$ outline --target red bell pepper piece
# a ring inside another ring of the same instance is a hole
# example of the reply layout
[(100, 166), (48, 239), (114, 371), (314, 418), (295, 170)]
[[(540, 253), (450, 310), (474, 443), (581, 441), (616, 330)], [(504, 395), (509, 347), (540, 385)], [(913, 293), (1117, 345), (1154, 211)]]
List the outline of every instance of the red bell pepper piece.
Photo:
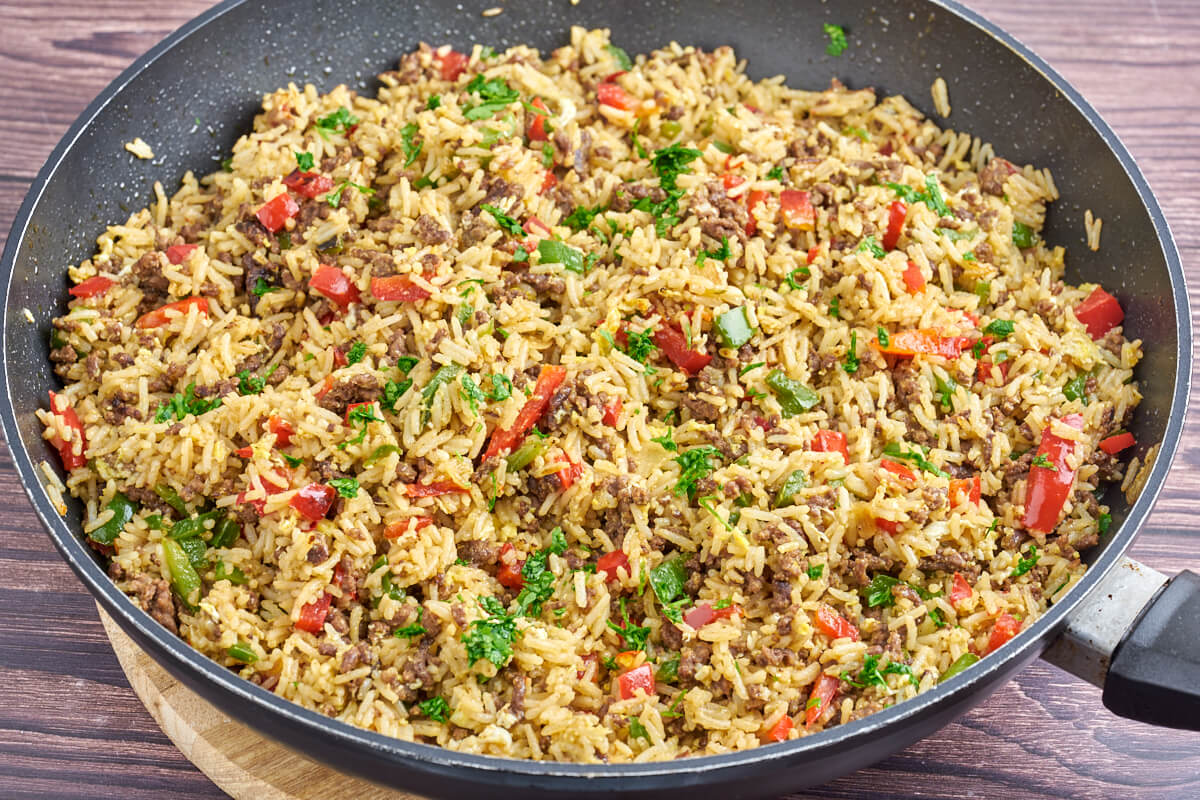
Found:
[(634, 697), (637, 690), (642, 690), (647, 696), (655, 694), (655, 683), (651, 665), (643, 664), (622, 674), (618, 678), (620, 695), (622, 699), (629, 699)]
[(546, 365), (542, 367), (532, 395), (527, 399), (512, 428), (506, 430), (497, 428), (493, 433), (487, 449), (484, 455), (485, 459), (498, 455), (502, 452), (515, 450), (545, 411), (554, 393), (566, 377), (566, 369), (560, 365)]
[[(1076, 443), (1053, 434), (1049, 425), (1042, 431), (1042, 436), (1035, 459), (1035, 465), (1031, 466), (1027, 484), (1025, 511), (1023, 519), (1023, 526), (1030, 530), (1048, 533), (1054, 529), (1075, 479), (1075, 470), (1067, 465), (1066, 456), (1075, 452)], [(1070, 414), (1062, 418), (1061, 422), (1078, 430), (1083, 430), (1083, 417), (1077, 414)], [(1040, 466), (1036, 463), (1050, 464), (1050, 467)]]
[(926, 281), (920, 267), (914, 262), (910, 260), (907, 265), (902, 275), (907, 291), (911, 294), (923, 293), (926, 285)]
[(341, 368), (347, 366), (349, 362), (345, 353), (339, 348), (334, 347), (333, 357), (335, 368)]
[(172, 321), (168, 311), (175, 311), (181, 316), (186, 316), (190, 308), (194, 307), (201, 313), (207, 314), (209, 307), (208, 297), (191, 297), (167, 304), (144, 314), (136, 320), (135, 326), (144, 329), (161, 327)]
[(895, 200), (888, 206), (888, 225), (881, 242), (884, 249), (890, 251), (895, 249), (903, 230), (907, 215), (908, 207), (902, 200)]
[(431, 518), (424, 516), (417, 516), (387, 524), (384, 534), (386, 539), (393, 540), (399, 538), (402, 534), (409, 530), (411, 525), (413, 530), (419, 530), (433, 523)]
[(235, 455), (241, 458), (249, 458), (253, 457), (253, 450), (251, 446), (244, 446), (246, 447), (239, 448), (234, 451), (234, 455)]
[(1021, 623), (1005, 611), (996, 620), (990, 634), (985, 655), (994, 651), (1014, 637), (1021, 630)]
[(627, 574), (631, 574), (630, 566), (627, 555), (621, 550), (617, 550), (605, 554), (598, 559), (597, 564), (597, 572), (603, 572), (606, 576), (606, 581), (611, 582), (619, 579), (618, 569), (624, 569)]
[(902, 530), (902, 524), (899, 522), (876, 517), (874, 520), (876, 526), (881, 530), (891, 535), (896, 535)]
[(612, 427), (616, 426), (623, 408), (623, 401), (620, 397), (612, 399), (605, 404), (603, 409), (602, 422), (606, 425)]
[(610, 82), (604, 82), (599, 85), (596, 90), (599, 104), (608, 106), (628, 111), (634, 110), (638, 106), (638, 101), (627, 93), (621, 86)]
[(790, 732), (793, 728), (794, 724), (790, 716), (785, 715), (778, 720), (775, 724), (763, 732), (762, 737), (764, 741), (782, 742), (787, 739)]
[(543, 195), (547, 192), (555, 187), (558, 183), (557, 177), (552, 170), (547, 170), (544, 178), (538, 192), (539, 195)]
[(836, 452), (841, 453), (845, 464), (849, 465), (849, 455), (846, 435), (840, 432), (827, 430), (819, 430), (812, 441), (812, 451), (817, 452)]
[(287, 220), (295, 216), (299, 211), (299, 205), (285, 192), (268, 201), (257, 210), (256, 216), (261, 224), (271, 233), (275, 233), (283, 229)]
[[(66, 399), (52, 391), (49, 392), (51, 413), (61, 418), (64, 425), (73, 431), (72, 440), (68, 442), (57, 435), (52, 436), (49, 441), (58, 450), (64, 469), (69, 471), (87, 464), (85, 453), (87, 445), (84, 429), (75, 410)], [(78, 440), (78, 449), (75, 448)]]
[(1075, 316), (1081, 323), (1085, 325), (1091, 337), (1095, 340), (1102, 338), (1109, 330), (1122, 322), (1124, 318), (1124, 313), (1118, 300), (1098, 286), (1075, 310)]
[(730, 173), (725, 173), (721, 176), (724, 189), (728, 192), (746, 182), (746, 178)]
[(882, 346), (873, 338), (870, 343), (873, 348), (887, 354), (903, 356), (911, 356), (919, 354), (934, 355), (952, 359), (957, 358), (965, 347), (972, 342), (968, 337), (944, 337), (935, 329), (917, 329), (891, 333), (888, 346)]
[(573, 461), (570, 456), (564, 453), (561, 463), (565, 464), (557, 473), (560, 483), (562, 491), (569, 489), (577, 481), (582, 477), (583, 470), (582, 465)]
[(319, 634), (322, 630), (331, 605), (332, 595), (326, 592), (318, 599), (303, 606), (295, 623), (295, 628), (314, 634)]
[[(319, 292), (337, 305), (343, 312), (351, 303), (360, 302), (360, 294), (358, 289), (348, 277), (338, 268), (324, 264), (320, 264), (310, 279), (309, 284), (311, 288)], [(374, 294), (374, 279), (371, 287)]]
[[(371, 279), (371, 294), (378, 300), (384, 302), (414, 302), (428, 298), (432, 295), (429, 290), (415, 283), (410, 275), (404, 274)], [(431, 276), (425, 275), (427, 280)]]
[(815, 683), (809, 700), (806, 706), (805, 723), (806, 727), (810, 727), (820, 719), (833, 702), (839, 688), (840, 682), (837, 677), (822, 673)]
[(973, 590), (971, 586), (963, 575), (956, 572), (952, 578), (952, 583), (948, 598), (952, 605), (956, 605), (963, 600), (968, 599), (973, 595)]
[[(261, 485), (267, 496), (277, 494), (288, 490), (289, 488), (286, 475), (276, 470), (276, 474), (284, 478), (282, 486), (269, 480), (261, 479)], [(264, 514), (266, 499), (258, 499), (250, 501), (246, 500), (246, 492), (242, 491), (238, 495), (235, 502), (239, 505), (247, 503), (256, 509), (260, 517)]]
[(182, 245), (173, 245), (168, 247), (165, 251), (168, 261), (173, 265), (178, 265), (184, 262), (194, 250), (198, 249), (198, 245), (194, 244), (186, 244)]
[(466, 69), (469, 62), (469, 56), (453, 50), (449, 50), (438, 58), (440, 68), (441, 78), (447, 81), (455, 82)]
[(742, 612), (741, 607), (733, 604), (717, 609), (707, 602), (694, 607), (683, 616), (684, 621), (694, 629), (698, 630), (711, 622), (721, 619), (727, 619)]
[(337, 494), (335, 488), (319, 483), (313, 483), (301, 488), (288, 504), (302, 515), (313, 522), (321, 521), (326, 516)]
[(315, 392), (314, 396), (318, 400), (322, 399), (332, 388), (335, 383), (335, 380), (332, 375), (326, 375), (322, 383), (321, 389)]
[[(348, 404), (344, 417), (344, 421), (346, 425), (351, 425), (351, 414), (355, 408), (364, 406), (369, 408), (374, 405), (374, 401), (365, 401), (361, 402), (353, 403)], [(341, 352), (336, 350), (335, 350), (335, 352)]]
[(768, 193), (764, 190), (752, 190), (746, 193), (746, 204), (748, 215), (748, 221), (746, 225), (745, 231), (748, 236), (754, 235), (757, 230), (757, 220), (754, 215), (754, 210), (758, 205), (766, 200)]
[(788, 189), (781, 192), (780, 199), (781, 213), (785, 227), (803, 230), (814, 230), (816, 216), (807, 191), (793, 190)]
[(498, 556), (501, 566), (497, 574), (497, 580), (503, 585), (515, 591), (521, 590), (524, 586), (524, 579), (521, 573), (525, 560), (520, 558), (511, 543), (505, 543), (502, 547)]
[(531, 113), (532, 119), (527, 130), (527, 134), (530, 141), (547, 141), (549, 137), (545, 129), (545, 123), (548, 117), (549, 112), (543, 100), (539, 97), (535, 97), (531, 103), (532, 107), (543, 113)]
[(116, 283), (113, 280), (104, 276), (97, 275), (87, 279), (68, 289), (68, 293), (77, 298), (88, 298), (103, 294)]
[(893, 474), (900, 478), (912, 481), (916, 479), (916, 474), (910, 468), (903, 464), (887, 459), (881, 459), (880, 465), (884, 470)]
[(823, 605), (818, 608), (815, 617), (815, 622), (818, 628), (831, 639), (849, 638), (858, 642), (860, 635), (858, 629), (852, 624), (827, 606)]
[[(1008, 375), (1010, 364), (1007, 360), (995, 364), (989, 357), (981, 357), (977, 365), (977, 380), (986, 383), (991, 377), (993, 364), (999, 368), (1001, 375), (1001, 384), (1006, 383)], [(982, 336), (985, 351), (994, 341), (992, 336)]]
[(817, 245), (809, 248), (806, 258), (806, 263), (810, 265), (819, 257), (822, 249), (822, 245)]
[(686, 340), (681, 329), (672, 325), (662, 325), (654, 331), (653, 336), (654, 343), (660, 348), (671, 362), (690, 376), (696, 375), (711, 362), (712, 356), (688, 348)]
[(1108, 454), (1113, 455), (1127, 448), (1135, 445), (1135, 437), (1130, 433), (1124, 432), (1105, 438), (1099, 443), (1099, 447)]
[(405, 485), (404, 489), (406, 497), (415, 498), (422, 498), (435, 497), (458, 493), (465, 494), (470, 490), (448, 480), (443, 481), (436, 481), (428, 484), (414, 483)]
[(312, 199), (332, 191), (334, 184), (331, 178), (314, 171), (303, 172), (295, 170), (283, 179), (284, 185), (301, 196)]
[(971, 478), (959, 479), (951, 479), (949, 487), (949, 497), (951, 506), (956, 506), (964, 502), (979, 503), (981, 498), (981, 477), (977, 475)]

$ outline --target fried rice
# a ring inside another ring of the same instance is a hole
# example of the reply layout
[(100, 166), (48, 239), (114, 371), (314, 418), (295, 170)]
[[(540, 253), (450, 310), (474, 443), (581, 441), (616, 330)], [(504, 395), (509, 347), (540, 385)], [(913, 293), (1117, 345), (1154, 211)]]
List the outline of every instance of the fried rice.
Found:
[(905, 100), (859, 89), (794, 90), (778, 78), (752, 82), (733, 52), (675, 45), (631, 61), (602, 30), (577, 30), (545, 60), (528, 47), (464, 54), (422, 46), (384, 76), (377, 97), (291, 86), (273, 93), (221, 169), (183, 185), (100, 236), (96, 256), (72, 268), (70, 312), (54, 321), (52, 358), (65, 385), (40, 416), (68, 471), (64, 489), (84, 504), (84, 534), (108, 557), (116, 585), (194, 648), (273, 693), (357, 726), (471, 753), (580, 762), (655, 760), (736, 750), (815, 733), (917, 695), (996, 649), (1072, 589), (1109, 518), (1099, 493), (1122, 479), (1141, 343), (1124, 339), (1118, 302), (1098, 287), (1063, 283), (1065, 251), (1038, 236), (1056, 189), (1048, 171), (1009, 163), (972, 135), (938, 128)]

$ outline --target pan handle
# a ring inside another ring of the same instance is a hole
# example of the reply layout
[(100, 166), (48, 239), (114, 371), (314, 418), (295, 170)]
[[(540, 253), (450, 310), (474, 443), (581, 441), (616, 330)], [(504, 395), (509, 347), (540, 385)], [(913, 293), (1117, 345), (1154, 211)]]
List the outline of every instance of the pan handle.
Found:
[(1067, 630), (1043, 655), (1046, 660), (1102, 688), (1104, 704), (1116, 715), (1167, 727), (1200, 730), (1200, 575), (1185, 570), (1171, 579), (1131, 559), (1123, 559), (1081, 603), (1069, 621)]

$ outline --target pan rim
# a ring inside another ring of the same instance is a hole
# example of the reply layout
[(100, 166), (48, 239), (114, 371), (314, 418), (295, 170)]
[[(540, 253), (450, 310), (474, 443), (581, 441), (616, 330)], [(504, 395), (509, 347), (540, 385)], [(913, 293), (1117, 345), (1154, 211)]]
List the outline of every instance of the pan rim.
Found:
[[(752, 764), (784, 767), (804, 754), (829, 749), (908, 722), (937, 707), (993, 683), (1016, 662), (1029, 661), (1065, 626), (1068, 615), (1120, 560), (1155, 503), (1177, 450), (1191, 388), (1190, 364), (1192, 324), (1181, 260), (1163, 211), (1131, 154), (1105, 120), (1061, 75), (1015, 37), (954, 0), (924, 0), (969, 23), (1013, 52), (1059, 92), (1099, 135), (1126, 173), (1155, 229), (1171, 281), (1177, 333), (1176, 372), (1169, 415), (1160, 451), (1144, 490), (1105, 549), (1097, 557), (1071, 597), (1048, 609), (1004, 654), (914, 698), (851, 723), (788, 742), (725, 754), (642, 764), (595, 765), (538, 761), (462, 753), (437, 746), (404, 741), (332, 719), (268, 692), (220, 666), (169, 633), (124, 595), (97, 565), (77, 533), (68, 527), (46, 499), (31, 455), (23, 446), (9, 386), (8, 363), (0, 359), (5, 405), (0, 415), (18, 475), (41, 523), (65, 561), (104, 608), (162, 664), (187, 681), (208, 684), (251, 707), (271, 713), (278, 725), (301, 726), (312, 736), (325, 737), (345, 748), (374, 752), (433, 774), (466, 768), (484, 774), (567, 780), (575, 791), (613, 791), (612, 782), (628, 779), (700, 777)], [(0, 280), (4, 281), (6, 321), (17, 254), (26, 238), (32, 213), (70, 150), (99, 115), (142, 72), (193, 33), (248, 1), (226, 0), (173, 31), (124, 70), (83, 111), (60, 140), (36, 176), (15, 217), (0, 263)], [(10, 332), (6, 324), (2, 333), (5, 346)]]

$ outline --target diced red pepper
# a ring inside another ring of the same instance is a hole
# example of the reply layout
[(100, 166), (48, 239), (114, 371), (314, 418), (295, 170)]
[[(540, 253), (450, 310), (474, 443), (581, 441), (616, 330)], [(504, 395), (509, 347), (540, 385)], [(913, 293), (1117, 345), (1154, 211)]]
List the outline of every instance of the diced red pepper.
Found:
[(970, 322), (973, 327), (977, 328), (979, 327), (980, 317), (972, 312), (964, 309), (960, 309), (960, 312), (968, 322)]
[(322, 399), (332, 388), (335, 383), (335, 380), (332, 375), (327, 375), (324, 379), (321, 388), (314, 395), (317, 400)]
[(724, 187), (727, 192), (745, 183), (746, 179), (741, 176), (735, 175), (731, 173), (724, 173), (722, 176), (722, 182)]
[(888, 346), (882, 346), (873, 338), (870, 343), (872, 348), (887, 354), (909, 356), (920, 354), (935, 355), (950, 359), (957, 358), (972, 341), (966, 337), (944, 337), (935, 329), (915, 329), (891, 334)]
[(332, 191), (334, 184), (331, 178), (314, 171), (303, 172), (296, 170), (283, 178), (284, 185), (301, 196), (312, 199)]
[(805, 722), (806, 727), (810, 727), (819, 720), (830, 706), (839, 688), (840, 682), (837, 677), (822, 673), (814, 685), (809, 701), (806, 705)]
[(406, 484), (404, 489), (406, 497), (415, 498), (423, 498), (443, 496), (449, 494), (467, 494), (470, 490), (449, 480), (443, 480), (426, 484), (416, 483)]
[(597, 89), (597, 97), (599, 104), (605, 105), (627, 111), (631, 111), (637, 108), (638, 101), (627, 93), (621, 86), (610, 82), (600, 83)]
[(1135, 445), (1135, 437), (1130, 433), (1124, 432), (1105, 438), (1099, 443), (1099, 447), (1105, 452), (1111, 455), (1114, 455), (1127, 448)]
[(896, 535), (902, 530), (902, 524), (899, 522), (876, 517), (874, 521), (877, 527), (890, 535)]
[[(376, 277), (371, 279), (371, 294), (378, 300), (384, 302), (415, 302), (429, 298), (432, 294), (429, 290), (416, 284), (410, 275), (403, 274), (384, 277)], [(426, 275), (427, 281), (430, 276)]]
[(597, 560), (597, 572), (603, 572), (606, 576), (606, 581), (611, 582), (619, 579), (618, 569), (624, 569), (628, 575), (631, 573), (630, 566), (627, 555), (621, 549), (604, 554)]
[[(1010, 363), (1006, 360), (996, 363), (992, 361), (990, 357), (982, 357), (982, 351), (981, 356), (977, 365), (977, 380), (986, 383), (991, 379), (993, 364), (999, 368), (1001, 375), (1001, 384), (1006, 383), (1010, 366)], [(989, 335), (985, 335), (981, 339), (985, 351), (994, 341), (993, 337)]]
[(1081, 323), (1085, 325), (1091, 337), (1095, 340), (1102, 338), (1109, 330), (1122, 322), (1124, 318), (1124, 313), (1119, 303), (1115, 298), (1100, 287), (1096, 287), (1093, 291), (1075, 310), (1075, 316)]
[[(57, 435), (52, 436), (49, 440), (52, 445), (57, 448), (65, 470), (69, 471), (87, 464), (85, 453), (87, 445), (84, 429), (75, 410), (66, 399), (52, 391), (49, 392), (51, 413), (61, 418), (63, 424), (73, 431), (72, 440), (68, 442)], [(76, 442), (79, 443), (76, 451)]]
[(911, 294), (923, 293), (926, 285), (926, 281), (920, 267), (914, 262), (910, 260), (907, 265), (902, 275), (907, 291)]
[(806, 260), (807, 264), (811, 265), (819, 256), (822, 249), (822, 245), (817, 245), (810, 248), (807, 253)]
[(439, 56), (441, 79), (448, 81), (455, 82), (466, 69), (469, 62), (469, 56), (453, 50), (449, 50), (444, 54)]
[[(309, 284), (311, 288), (319, 292), (337, 305), (343, 312), (352, 303), (359, 302), (360, 298), (359, 290), (347, 276), (338, 268), (324, 264), (320, 264), (310, 279)], [(372, 285), (374, 294), (374, 279)]]
[(417, 516), (391, 523), (386, 526), (384, 534), (385, 538), (392, 540), (396, 539), (409, 530), (411, 525), (412, 530), (419, 530), (433, 523), (432, 519), (426, 516)]
[(826, 635), (832, 639), (849, 638), (855, 641), (859, 641), (859, 631), (855, 626), (827, 606), (823, 605), (818, 608), (815, 617), (815, 622), (818, 628)]
[(748, 215), (748, 221), (746, 225), (745, 231), (748, 236), (754, 235), (757, 230), (757, 220), (754, 215), (754, 210), (758, 205), (766, 200), (768, 193), (764, 190), (752, 190), (746, 193), (746, 204)]
[[(1056, 436), (1048, 426), (1043, 430), (1040, 444), (1028, 477), (1023, 525), (1027, 529), (1048, 534), (1054, 529), (1073, 484), (1076, 471), (1067, 464), (1067, 455), (1075, 452), (1076, 442)], [(1063, 416), (1060, 422), (1078, 430), (1083, 430), (1083, 417), (1077, 414)], [(1037, 463), (1048, 463), (1050, 467), (1041, 466)]]
[(996, 619), (990, 634), (985, 654), (990, 654), (1014, 637), (1021, 630), (1021, 622), (1005, 612)]
[[(286, 474), (276, 470), (276, 474), (283, 478), (282, 485), (276, 483), (265, 479), (261, 479), (261, 485), (266, 495), (269, 496), (287, 491), (289, 487)], [(266, 499), (258, 499), (250, 501), (246, 500), (246, 492), (242, 491), (237, 496), (236, 501), (237, 505), (248, 504), (255, 508), (260, 516), (264, 515), (266, 503)]]
[(512, 428), (506, 430), (497, 428), (493, 433), (487, 449), (484, 455), (485, 459), (498, 455), (502, 452), (516, 450), (528, 432), (542, 416), (549, 404), (551, 398), (565, 378), (566, 369), (560, 365), (545, 365), (541, 369), (532, 395), (527, 399)]
[(973, 589), (965, 577), (960, 573), (955, 572), (952, 578), (952, 583), (948, 598), (952, 605), (956, 605), (963, 600), (968, 599), (973, 595)]
[(557, 177), (552, 170), (547, 170), (544, 178), (538, 192), (539, 195), (543, 195), (547, 192), (555, 187), (558, 183)]
[(905, 465), (888, 459), (881, 459), (880, 466), (885, 470), (895, 475), (900, 478), (912, 481), (916, 479), (916, 475), (912, 469)]
[(894, 250), (902, 233), (907, 216), (908, 208), (902, 200), (895, 200), (888, 206), (888, 223), (886, 231), (881, 241), (883, 248), (888, 251)]
[(341, 368), (347, 366), (349, 362), (345, 353), (339, 348), (335, 347), (333, 353), (333, 357), (335, 368)]
[(301, 488), (288, 504), (306, 518), (314, 522), (319, 521), (325, 517), (333, 503), (337, 493), (333, 487), (318, 483), (314, 483)]
[(951, 479), (949, 487), (949, 498), (951, 506), (956, 506), (965, 502), (970, 502), (978, 505), (981, 498), (981, 477), (977, 475), (971, 478), (959, 479)]
[(621, 669), (629, 669), (633, 667), (637, 659), (639, 651), (633, 650), (618, 653), (614, 660)]
[(104, 276), (97, 275), (87, 279), (68, 289), (68, 293), (77, 298), (88, 298), (103, 294), (116, 283), (113, 280)]
[(548, 117), (548, 110), (543, 100), (539, 97), (535, 97), (530, 104), (543, 113), (531, 113), (532, 119), (528, 127), (527, 134), (530, 141), (547, 141), (549, 137), (545, 129), (545, 123)]
[(497, 580), (503, 585), (517, 592), (524, 587), (524, 579), (521, 573), (525, 560), (520, 558), (511, 543), (505, 543), (501, 548), (498, 558), (501, 565), (497, 575)]
[(256, 216), (260, 223), (271, 233), (275, 233), (284, 228), (287, 220), (297, 215), (299, 211), (299, 205), (285, 192), (268, 201), (257, 210)]
[(840, 432), (827, 430), (819, 430), (812, 441), (812, 451), (817, 452), (836, 452), (841, 453), (845, 464), (849, 465), (849, 455), (846, 435)]
[(780, 199), (781, 213), (785, 227), (803, 230), (814, 230), (816, 216), (807, 191), (793, 190), (788, 189), (781, 192)]
[(649, 696), (655, 694), (655, 683), (651, 665), (643, 664), (622, 674), (618, 678), (620, 696), (623, 700), (633, 698), (639, 689)]
[(209, 309), (209, 302), (207, 297), (192, 297), (167, 304), (144, 314), (136, 320), (135, 326), (144, 329), (160, 327), (169, 323), (171, 319), (167, 312), (172, 311), (178, 312), (180, 316), (186, 316), (190, 308), (194, 307), (201, 313), (207, 314)]
[(764, 741), (782, 742), (786, 740), (790, 732), (793, 728), (794, 724), (790, 716), (784, 715), (768, 729), (763, 732), (762, 737)]
[(570, 456), (564, 453), (562, 462), (564, 466), (556, 472), (560, 482), (561, 488), (564, 491), (568, 489), (582, 477), (583, 471), (582, 465), (573, 461)]
[(620, 415), (623, 409), (623, 400), (618, 397), (610, 400), (603, 406), (602, 422), (606, 425), (613, 427), (617, 425)]
[(295, 623), (295, 628), (308, 632), (315, 635), (322, 631), (332, 600), (332, 595), (326, 592), (318, 599), (303, 606)]
[(253, 457), (253, 450), (251, 446), (245, 446), (234, 451), (234, 455), (235, 455), (241, 458), (249, 458)]
[(194, 250), (198, 249), (198, 245), (194, 244), (185, 244), (183, 245), (173, 245), (168, 247), (165, 252), (168, 260), (172, 265), (178, 265), (183, 263), (190, 255)]
[(711, 362), (712, 356), (688, 348), (686, 339), (681, 329), (672, 324), (659, 326), (653, 333), (654, 344), (660, 348), (671, 362), (690, 376), (696, 375)]
[(694, 607), (683, 616), (684, 621), (694, 629), (698, 630), (711, 622), (721, 619), (727, 619), (741, 612), (741, 607), (733, 604), (717, 609), (707, 602)]

